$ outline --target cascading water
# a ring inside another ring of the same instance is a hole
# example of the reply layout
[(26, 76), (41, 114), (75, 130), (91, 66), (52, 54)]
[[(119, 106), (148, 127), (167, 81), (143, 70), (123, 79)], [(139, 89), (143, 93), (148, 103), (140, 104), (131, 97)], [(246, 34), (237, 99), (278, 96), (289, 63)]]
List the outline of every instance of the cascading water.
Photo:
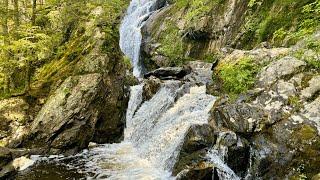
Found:
[(212, 149), (208, 152), (207, 156), (209, 160), (217, 169), (217, 172), (219, 179), (228, 180), (240, 180), (240, 179), (234, 172), (225, 162), (225, 158), (228, 154), (228, 148), (224, 143), (223, 141), (226, 139), (237, 139), (237, 137), (235, 133), (225, 132), (220, 132), (216, 143)]
[[(193, 124), (208, 124), (209, 112), (215, 101), (216, 97), (206, 94), (206, 86), (197, 86), (195, 82), (184, 82), (176, 80), (168, 80), (161, 83), (161, 86), (157, 92), (150, 100), (143, 102), (143, 89), (144, 83), (131, 87), (130, 97), (126, 117), (126, 126), (124, 134), (124, 141), (118, 144), (107, 144), (101, 145), (73, 156), (66, 157), (62, 156), (46, 157), (39, 158), (38, 156), (33, 158), (41, 161), (62, 164), (70, 169), (77, 169), (78, 173), (84, 174), (87, 179), (175, 179), (171, 175), (172, 169), (176, 161), (188, 130)], [(139, 62), (141, 39), (141, 28), (146, 20), (156, 8), (159, 4), (159, 0), (132, 0), (120, 29), (120, 45), (125, 55), (131, 59), (134, 69), (134, 75), (141, 78), (142, 72), (142, 67)], [(221, 165), (222, 172), (228, 172), (230, 170)], [(200, 81), (204, 78), (200, 76), (191, 81)], [(210, 72), (208, 77), (211, 77)]]
[[(40, 158), (41, 161), (51, 162), (56, 162), (64, 165), (71, 169), (77, 169), (89, 179), (161, 179), (165, 180), (174, 179), (171, 175), (171, 171), (176, 161), (186, 134), (191, 126), (195, 124), (203, 124), (208, 123), (209, 112), (215, 101), (215, 97), (206, 94), (206, 86), (192, 86), (188, 83), (184, 83), (176, 80), (169, 80), (164, 82), (156, 94), (148, 101), (142, 103), (143, 84), (131, 87), (131, 92), (127, 115), (127, 126), (125, 130), (125, 134), (124, 141), (118, 144), (105, 144), (82, 152), (74, 156), (55, 156), (47, 158)], [(39, 159), (39, 157), (34, 157), (34, 159)]]
[(140, 58), (140, 48), (142, 39), (141, 28), (144, 24), (144, 23), (148, 18), (162, 3), (160, 1), (162, 0), (132, 0), (127, 11), (127, 13), (122, 22), (120, 28), (120, 47), (123, 53), (129, 58), (130, 58), (133, 66), (133, 75), (136, 77), (140, 77), (142, 74), (142, 66), (139, 60)]

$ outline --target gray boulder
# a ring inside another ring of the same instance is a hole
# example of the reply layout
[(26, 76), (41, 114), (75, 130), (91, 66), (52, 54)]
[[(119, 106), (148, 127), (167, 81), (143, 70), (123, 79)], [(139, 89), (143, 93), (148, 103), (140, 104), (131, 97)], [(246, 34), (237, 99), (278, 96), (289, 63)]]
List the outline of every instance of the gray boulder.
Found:
[(31, 125), (31, 131), (26, 140), (22, 143), (28, 147), (38, 148), (39, 147), (47, 147), (51, 153), (73, 153), (86, 147), (92, 139), (93, 139), (96, 125), (99, 119), (105, 119), (108, 117), (103, 117), (103, 111), (107, 94), (104, 83), (100, 74), (88, 74), (88, 75), (68, 77), (64, 82), (47, 101)]
[(262, 70), (259, 75), (259, 83), (263, 86), (271, 85), (273, 83), (279, 79), (288, 76), (292, 75), (300, 70), (302, 70), (306, 66), (306, 62), (297, 59), (293, 57), (288, 56), (273, 62)]
[(252, 105), (245, 103), (237, 103), (233, 104), (215, 105), (211, 112), (212, 118), (209, 123), (214, 127), (219, 128), (226, 127), (231, 130), (237, 133), (249, 133), (258, 132), (262, 130), (265, 125), (267, 118), (263, 109), (263, 108), (257, 105)]
[[(196, 174), (203, 176), (206, 176), (206, 174), (212, 172), (212, 171), (208, 171), (207, 167), (203, 168), (200, 164), (206, 163), (205, 155), (206, 156), (209, 147), (214, 144), (216, 140), (216, 136), (212, 128), (208, 125), (192, 125), (186, 135), (177, 161), (174, 167), (173, 171), (173, 175), (177, 175), (180, 171), (180, 179), (185, 179), (192, 178)], [(186, 174), (182, 173), (185, 171), (189, 173)], [(212, 170), (212, 166), (211, 169)]]

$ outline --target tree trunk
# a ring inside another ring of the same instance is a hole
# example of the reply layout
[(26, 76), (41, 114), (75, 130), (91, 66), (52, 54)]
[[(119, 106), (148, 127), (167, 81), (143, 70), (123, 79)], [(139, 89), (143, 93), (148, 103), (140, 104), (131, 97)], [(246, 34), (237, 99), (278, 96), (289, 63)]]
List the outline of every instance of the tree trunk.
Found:
[(29, 59), (26, 63), (26, 73), (25, 86), (24, 93), (28, 94), (29, 90), (30, 92), (31, 77), (31, 63)]
[(20, 15), (19, 8), (19, 4), (18, 0), (14, 0), (14, 18), (15, 30), (17, 30), (20, 24)]
[[(1, 15), (1, 22), (2, 30), (2, 34), (4, 38), (4, 44), (6, 47), (9, 43), (9, 39), (8, 24), (8, 14), (9, 16), (8, 7), (9, 3), (8, 0), (3, 0), (1, 4), (3, 12), (3, 15)], [(10, 75), (7, 73), (5, 73), (5, 80), (4, 91), (5, 93), (9, 93), (10, 91)], [(9, 57), (9, 53), (4, 49), (3, 51), (5, 59)]]
[(32, 9), (32, 18), (31, 16), (32, 25), (35, 25), (36, 15), (37, 0), (33, 0)]
[(4, 38), (4, 42), (6, 46), (8, 43), (8, 0), (4, 0), (3, 3), (3, 8), (4, 14), (2, 16), (2, 31)]

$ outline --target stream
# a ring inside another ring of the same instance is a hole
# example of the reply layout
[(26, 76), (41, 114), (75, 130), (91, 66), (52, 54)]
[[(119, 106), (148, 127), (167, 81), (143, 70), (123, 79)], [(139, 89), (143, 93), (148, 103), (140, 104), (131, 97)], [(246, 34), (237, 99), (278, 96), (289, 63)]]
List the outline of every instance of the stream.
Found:
[[(50, 179), (156, 179), (162, 180), (176, 179), (170, 175), (177, 160), (187, 132), (192, 125), (198, 124), (200, 125), (208, 123), (209, 113), (217, 97), (206, 94), (206, 86), (198, 86), (191, 83), (177, 80), (166, 80), (161, 82), (161, 86), (157, 92), (147, 101), (143, 101), (143, 91), (144, 81), (141, 80), (141, 84), (130, 87), (130, 97), (126, 117), (126, 126), (124, 134), (124, 139), (121, 143), (115, 144), (101, 144), (73, 156), (68, 156), (58, 155), (45, 157), (43, 156), (32, 156), (31, 159), (35, 162), (33, 166), (21, 172), (17, 175), (16, 179)], [(142, 37), (141, 32), (141, 28), (150, 15), (160, 6), (158, 0), (132, 0), (130, 5), (120, 27), (120, 46), (124, 54), (131, 59), (133, 67), (133, 75), (141, 79), (143, 73), (143, 67), (140, 61), (140, 49)], [(217, 155), (211, 153), (208, 157), (208, 159), (218, 163), (221, 167), (229, 171), (223, 164)], [(230, 179), (238, 179), (231, 173)]]

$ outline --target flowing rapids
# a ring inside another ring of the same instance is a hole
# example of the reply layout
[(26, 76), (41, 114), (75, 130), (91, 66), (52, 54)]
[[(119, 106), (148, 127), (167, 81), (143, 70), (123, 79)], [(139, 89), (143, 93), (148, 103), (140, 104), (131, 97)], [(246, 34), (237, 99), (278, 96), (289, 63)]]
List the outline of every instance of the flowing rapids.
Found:
[(179, 81), (166, 81), (154, 96), (148, 101), (142, 103), (143, 84), (131, 87), (131, 95), (127, 115), (127, 125), (123, 142), (118, 144), (105, 144), (82, 152), (74, 156), (58, 156), (42, 157), (34, 156), (33, 159), (38, 160), (38, 164), (45, 163), (53, 163), (64, 166), (68, 170), (72, 169), (83, 175), (87, 179), (175, 179), (171, 175), (171, 171), (175, 163), (186, 134), (191, 125), (208, 123), (209, 112), (215, 101), (215, 97), (206, 94), (206, 90), (205, 86), (198, 86), (190, 87), (189, 84), (183, 84)]

